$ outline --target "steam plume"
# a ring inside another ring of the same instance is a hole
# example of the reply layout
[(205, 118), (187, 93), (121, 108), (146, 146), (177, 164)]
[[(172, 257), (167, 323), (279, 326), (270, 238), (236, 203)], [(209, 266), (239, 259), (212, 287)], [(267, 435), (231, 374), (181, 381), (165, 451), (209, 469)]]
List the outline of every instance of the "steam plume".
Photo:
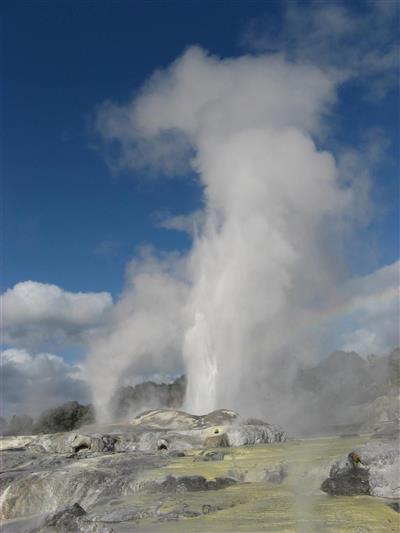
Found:
[[(305, 358), (318, 351), (321, 329), (309, 326), (333, 302), (339, 273), (330, 258), (338, 248), (338, 239), (350, 218), (352, 199), (351, 186), (343, 187), (333, 155), (317, 148), (315, 143), (324, 128), (323, 118), (335, 101), (336, 78), (329, 73), (309, 65), (289, 63), (279, 56), (250, 56), (221, 60), (194, 46), (189, 49), (168, 68), (154, 75), (131, 104), (122, 108), (107, 102), (98, 113), (98, 127), (106, 140), (120, 142), (122, 164), (130, 166), (150, 166), (166, 173), (180, 172), (189, 167), (196, 172), (204, 188), (204, 221), (196, 230), (192, 248), (187, 257), (179, 260), (179, 267), (156, 266), (147, 273), (134, 271), (132, 284), (115, 313), (114, 330), (96, 343), (89, 359), (92, 369), (95, 401), (108, 399), (105, 389), (114, 387), (128, 367), (139, 376), (144, 366), (173, 370), (182, 357), (188, 381), (186, 407), (192, 413), (203, 413), (219, 407), (237, 408), (242, 412), (263, 413), (272, 408), (274, 398), (286, 394), (290, 404), (290, 385), (296, 366), (294, 356)], [(119, 311), (131, 305), (129, 313)], [(144, 293), (151, 288), (151, 297)]]

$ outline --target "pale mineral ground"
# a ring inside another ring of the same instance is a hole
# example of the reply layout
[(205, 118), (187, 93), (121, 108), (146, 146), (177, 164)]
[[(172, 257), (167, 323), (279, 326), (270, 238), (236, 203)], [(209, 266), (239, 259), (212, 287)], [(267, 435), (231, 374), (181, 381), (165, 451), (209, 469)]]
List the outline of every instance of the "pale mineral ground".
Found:
[(399, 531), (398, 496), (399, 451), (396, 430), (374, 435), (329, 436), (298, 440), (290, 439), (281, 428), (256, 420), (242, 420), (234, 411), (220, 410), (199, 418), (177, 410), (147, 411), (126, 425), (88, 426), (74, 432), (2, 438), (1, 511), (3, 533), (110, 532), (208, 532), (212, 531), (283, 532), (392, 532)]

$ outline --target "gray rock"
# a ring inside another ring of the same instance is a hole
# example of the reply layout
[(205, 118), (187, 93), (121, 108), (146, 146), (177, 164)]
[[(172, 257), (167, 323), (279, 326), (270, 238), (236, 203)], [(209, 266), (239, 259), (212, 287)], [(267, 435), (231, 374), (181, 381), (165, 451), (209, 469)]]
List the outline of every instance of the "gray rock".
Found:
[(156, 410), (146, 411), (133, 419), (131, 423), (134, 427), (157, 429), (165, 429), (165, 428), (177, 430), (203, 429), (220, 425), (230, 425), (238, 420), (239, 414), (234, 411), (223, 409), (217, 410), (202, 416), (192, 415), (182, 411), (170, 409), (158, 409)]
[[(143, 489), (143, 484), (140, 480), (141, 473), (147, 469), (165, 466), (169, 460), (158, 455), (147, 455), (140, 453), (126, 453), (108, 454), (92, 453), (87, 457), (79, 458), (80, 452), (73, 457), (48, 454), (39, 456), (36, 460), (11, 472), (4, 472), (0, 474), (0, 485), (2, 492), (2, 497), (0, 503), (0, 518), (9, 519), (27, 516), (34, 514), (54, 512), (61, 507), (73, 505), (77, 500), (83, 508), (89, 509), (99, 501), (117, 498), (125, 494), (131, 494)], [(60, 463), (56, 464), (55, 459)]]
[(371, 441), (359, 449), (352, 451), (348, 456), (337, 461), (331, 468), (329, 477), (323, 483), (320, 489), (329, 494), (341, 494), (345, 495), (366, 494), (393, 499), (400, 498), (399, 474), (400, 470), (399, 443), (396, 439), (384, 442)]
[(170, 475), (162, 482), (154, 486), (154, 489), (169, 492), (189, 491), (190, 492), (222, 489), (237, 483), (237, 480), (229, 477), (217, 477), (213, 480), (208, 480), (202, 476), (198, 475), (185, 476), (175, 477)]
[(196, 461), (220, 461), (224, 460), (225, 454), (223, 451), (209, 451), (211, 452), (206, 452), (202, 454), (195, 458)]
[(395, 511), (399, 513), (400, 511), (400, 502), (398, 501), (394, 501), (396, 502), (389, 502), (388, 505), (391, 508)]
[(287, 433), (277, 426), (265, 423), (261, 425), (253, 425), (249, 424), (233, 426), (226, 430), (230, 446), (236, 446), (251, 445), (265, 443), (285, 442), (287, 438)]
[[(219, 490), (239, 481), (230, 477), (207, 480), (201, 476), (170, 477), (160, 482), (142, 475), (146, 469), (155, 469), (166, 466), (172, 457), (185, 455), (186, 450), (203, 447), (205, 442), (209, 445), (221, 445), (221, 439), (225, 439), (226, 444), (241, 445), (284, 440), (285, 434), (280, 429), (265, 423), (258, 425), (245, 423), (234, 411), (220, 410), (204, 416), (193, 416), (181, 411), (159, 410), (142, 414), (135, 424), (80, 428), (79, 432), (58, 433), (43, 435), (4, 437), (0, 439), (2, 447), (2, 471), (0, 475), (0, 519), (16, 519), (42, 514), (57, 513), (61, 507), (66, 521), (73, 518), (70, 510), (77, 501), (90, 514), (100, 502), (109, 502), (140, 491), (173, 491)], [(202, 460), (223, 460), (225, 454), (219, 450), (205, 453)], [(86, 528), (94, 531), (95, 524), (85, 516)], [(210, 443), (209, 438), (218, 440)]]
[(211, 435), (205, 438), (204, 443), (204, 447), (208, 448), (229, 447), (229, 441), (228, 437), (226, 433), (219, 433), (221, 434), (217, 434)]
[(329, 477), (321, 484), (321, 490), (331, 495), (349, 495), (370, 494), (369, 473), (367, 468), (360, 464), (355, 464), (348, 458), (347, 458), (338, 462), (332, 466)]
[(202, 513), (205, 514), (209, 514), (221, 510), (221, 508), (217, 506), (210, 504), (204, 504), (202, 507)]
[(65, 533), (69, 533), (77, 531), (81, 531), (80, 520), (81, 517), (86, 515), (86, 511), (77, 503), (74, 503), (72, 506), (63, 508), (52, 513), (51, 513), (45, 518), (44, 523), (45, 526), (52, 526), (56, 528), (56, 530)]

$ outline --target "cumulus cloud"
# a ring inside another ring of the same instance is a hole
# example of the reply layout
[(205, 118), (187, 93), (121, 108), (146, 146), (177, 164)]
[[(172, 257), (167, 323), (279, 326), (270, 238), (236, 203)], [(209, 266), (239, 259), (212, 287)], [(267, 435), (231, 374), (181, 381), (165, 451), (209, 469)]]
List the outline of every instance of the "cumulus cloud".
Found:
[(61, 357), (47, 353), (33, 354), (25, 350), (17, 349), (7, 349), (1, 352), (2, 406), (2, 416), (10, 417), (15, 414), (26, 414), (35, 417), (47, 408), (56, 406), (71, 400), (76, 400), (87, 404), (89, 397), (89, 388), (81, 367), (77, 365), (71, 365), (65, 362)]
[(8, 344), (19, 347), (36, 346), (49, 341), (61, 344), (72, 344), (81, 343), (97, 331), (104, 323), (112, 304), (111, 294), (105, 292), (97, 293), (74, 293), (66, 291), (55, 285), (40, 283), (31, 281), (19, 282), (12, 288), (8, 289), (2, 294), (3, 326), (3, 341)]
[(381, 98), (390, 89), (398, 84), (398, 31), (399, 15), (398, 4), (394, 1), (373, 0), (358, 6), (332, 1), (321, 2), (314, 0), (307, 3), (289, 1), (283, 2), (283, 16), (281, 21), (266, 13), (264, 18), (255, 19), (248, 23), (242, 35), (242, 45), (256, 51), (282, 52), (289, 60), (307, 62), (335, 72), (339, 79), (356, 81), (368, 79), (367, 91), (370, 98)]

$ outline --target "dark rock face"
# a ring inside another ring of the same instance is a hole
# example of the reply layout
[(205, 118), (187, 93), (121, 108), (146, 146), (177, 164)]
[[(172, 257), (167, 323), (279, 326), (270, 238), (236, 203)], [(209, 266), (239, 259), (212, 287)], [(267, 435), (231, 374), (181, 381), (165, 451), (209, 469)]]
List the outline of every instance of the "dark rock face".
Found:
[(179, 476), (181, 477), (168, 476), (157, 488), (167, 492), (186, 491), (193, 492), (193, 491), (216, 490), (222, 489), (237, 483), (236, 479), (225, 477), (217, 477), (213, 480), (207, 480), (203, 476), (195, 475), (190, 476)]
[(114, 395), (111, 401), (111, 412), (114, 419), (119, 420), (125, 419), (130, 415), (137, 413), (149, 408), (154, 409), (161, 407), (168, 408), (180, 408), (183, 404), (186, 388), (186, 380), (185, 376), (181, 376), (173, 382), (168, 384), (164, 383), (158, 384), (150, 381), (144, 382), (134, 386), (128, 386), (119, 388)]
[(36, 422), (30, 417), (25, 415), (13, 416), (8, 424), (3, 420), (0, 429), (0, 434), (6, 436), (13, 436), (39, 434), (44, 434), (71, 431), (80, 427), (83, 425), (93, 423), (95, 418), (93, 406), (89, 405), (82, 405), (75, 401), (70, 401), (61, 406), (55, 408), (49, 409), (42, 413)]
[(329, 476), (322, 484), (321, 490), (331, 495), (347, 495), (368, 494), (381, 497), (395, 499), (400, 497), (400, 490), (398, 479), (400, 468), (400, 459), (399, 442), (395, 440), (383, 442), (371, 441), (360, 449), (351, 451), (347, 457), (339, 460), (331, 468)]
[(95, 418), (93, 406), (89, 405), (82, 405), (75, 401), (71, 401), (59, 407), (47, 410), (41, 415), (35, 424), (33, 430), (34, 433), (43, 433), (45, 434), (66, 431), (71, 431), (82, 426), (83, 425), (93, 423)]
[(45, 518), (40, 529), (34, 531), (40, 532), (45, 530), (49, 527), (60, 533), (114, 533), (113, 529), (91, 520), (84, 509), (77, 503), (76, 503), (71, 506), (62, 508), (48, 514)]
[(61, 509), (49, 514), (46, 518), (44, 522), (44, 526), (51, 526), (55, 527), (58, 531), (67, 533), (80, 530), (79, 518), (86, 515), (86, 511), (77, 503), (74, 503), (72, 506)]
[(399, 513), (400, 511), (400, 502), (398, 501), (394, 502), (387, 503), (389, 504), (387, 505), (395, 511)]
[(361, 465), (355, 464), (350, 460), (346, 461), (346, 462), (333, 465), (331, 469), (329, 478), (326, 479), (321, 486), (321, 490), (331, 495), (353, 495), (370, 494), (369, 475), (368, 469)]

